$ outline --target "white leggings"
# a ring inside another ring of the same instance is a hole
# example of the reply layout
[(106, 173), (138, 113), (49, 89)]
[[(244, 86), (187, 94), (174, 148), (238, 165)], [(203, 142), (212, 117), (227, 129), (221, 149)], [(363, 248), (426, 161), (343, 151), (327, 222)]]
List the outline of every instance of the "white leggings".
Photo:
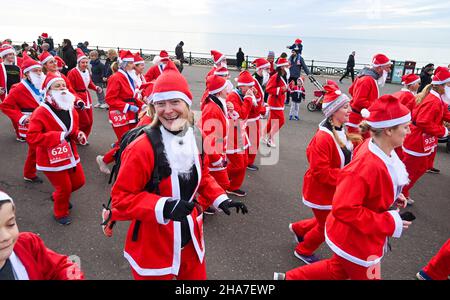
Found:
[(299, 111), (300, 103), (292, 102), (291, 102), (290, 114), (288, 115), (293, 116), (299, 117), (298, 116)]

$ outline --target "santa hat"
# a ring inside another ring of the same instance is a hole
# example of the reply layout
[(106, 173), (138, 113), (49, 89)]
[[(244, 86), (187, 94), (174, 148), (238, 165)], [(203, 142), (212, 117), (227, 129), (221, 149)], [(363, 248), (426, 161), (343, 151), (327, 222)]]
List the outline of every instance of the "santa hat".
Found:
[(302, 42), (302, 40), (300, 39), (296, 39), (295, 42), (295, 44), (301, 44)]
[(170, 60), (168, 52), (166, 50), (162, 50), (161, 52), (160, 50), (160, 56), (159, 54), (160, 60), (160, 62), (166, 62)]
[(14, 207), (14, 203), (12, 199), (9, 195), (2, 191), (0, 191), (0, 202), (8, 201), (12, 203), (12, 204)]
[(48, 33), (42, 33), (41, 36), (43, 38), (48, 38)]
[(43, 65), (50, 60), (54, 58), (48, 51), (44, 51), (41, 55), (38, 56), (40, 57), (38, 57), (42, 65)]
[(23, 73), (26, 73), (33, 69), (38, 68), (42, 68), (42, 67), (40, 63), (34, 60), (27, 55), (25, 57), (25, 54), (23, 58), (22, 67)]
[(384, 95), (377, 99), (368, 109), (363, 109), (360, 114), (366, 119), (367, 123), (373, 128), (379, 129), (392, 127), (409, 122), (411, 119), (411, 114), (409, 109), (405, 106), (395, 97), (391, 95)]
[(372, 65), (373, 67), (377, 67), (384, 66), (392, 64), (392, 63), (386, 55), (382, 54), (377, 54), (373, 57), (372, 61)]
[(289, 61), (285, 58), (280, 58), (282, 57), (278, 58), (277, 62), (276, 63), (276, 67), (289, 66)]
[(192, 104), (192, 94), (189, 88), (187, 80), (180, 73), (173, 62), (169, 60), (161, 75), (156, 80), (153, 88), (152, 101), (154, 103), (161, 101), (173, 99), (181, 99), (187, 103), (190, 107)]
[(258, 70), (266, 68), (270, 68), (270, 64), (266, 59), (262, 58), (256, 58), (252, 63), (256, 66), (256, 70)]
[(77, 63), (78, 63), (82, 60), (84, 59), (88, 59), (84, 52), (79, 48), (78, 47), (76, 51), (77, 53)]
[(128, 50), (120, 50), (119, 53), (119, 62), (134, 62), (134, 57), (132, 53)]
[(242, 71), (239, 75), (238, 78), (236, 78), (238, 88), (240, 86), (254, 86), (255, 83), (254, 80), (253, 76), (251, 75), (249, 71), (245, 70), (246, 71)]
[(215, 50), (211, 50), (211, 55), (213, 59), (215, 65), (216, 63), (216, 66), (220, 62), (226, 58), (223, 54)]
[(207, 88), (210, 95), (213, 95), (218, 93), (225, 89), (227, 85), (226, 81), (223, 77), (215, 75), (208, 76), (206, 83)]
[(223, 66), (221, 67), (220, 67), (216, 69), (215, 68), (214, 75), (223, 76), (224, 76), (224, 77), (229, 75), (229, 72), (227, 68)]
[(15, 50), (12, 45), (6, 44), (2, 44), (0, 47), (0, 58), (2, 58), (7, 55), (10, 54), (16, 54)]
[(61, 57), (57, 56), (54, 57), (57, 62), (57, 66), (60, 70), (61, 69), (66, 65), (64, 61)]
[(338, 110), (343, 106), (350, 101), (349, 97), (341, 92), (336, 82), (331, 80), (327, 80), (326, 85), (324, 85), (325, 95), (323, 99), (322, 107), (322, 111), (327, 118), (334, 114)]
[(439, 85), (444, 84), (450, 82), (450, 73), (449, 68), (440, 66), (436, 68), (434, 72), (434, 77), (433, 75), (431, 84)]
[(405, 85), (411, 85), (420, 82), (420, 77), (418, 75), (414, 74), (410, 73), (412, 74), (403, 75), (402, 78), (402, 84)]
[(65, 80), (61, 77), (53, 73), (48, 73), (46, 76), (46, 77), (42, 86), (43, 88), (46, 92), (47, 93), (49, 92), (51, 85), (57, 81), (63, 81)]
[(145, 64), (145, 62), (143, 58), (141, 57), (139, 52), (137, 52), (134, 56), (134, 61), (135, 65), (138, 64)]

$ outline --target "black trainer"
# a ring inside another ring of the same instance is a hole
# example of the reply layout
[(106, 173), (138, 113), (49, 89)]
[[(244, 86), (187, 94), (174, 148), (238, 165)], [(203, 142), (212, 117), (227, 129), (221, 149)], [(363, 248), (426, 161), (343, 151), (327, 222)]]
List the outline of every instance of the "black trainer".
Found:
[(253, 165), (249, 165), (248, 164), (247, 169), (253, 171), (257, 171), (260, 169), (258, 167), (252, 164)]
[(214, 215), (216, 213), (216, 209), (213, 207), (208, 207), (207, 209), (203, 211), (204, 214), (209, 215)]
[(230, 194), (240, 197), (244, 197), (248, 194), (244, 191), (239, 189), (232, 191), (227, 191), (228, 194)]
[(40, 177), (36, 176), (34, 178), (30, 178), (24, 177), (24, 179), (26, 182), (35, 183), (43, 183), (43, 181)]
[(440, 173), (440, 170), (436, 168), (432, 167), (434, 168), (432, 168), (428, 170), (427, 169), (427, 173), (438, 174)]

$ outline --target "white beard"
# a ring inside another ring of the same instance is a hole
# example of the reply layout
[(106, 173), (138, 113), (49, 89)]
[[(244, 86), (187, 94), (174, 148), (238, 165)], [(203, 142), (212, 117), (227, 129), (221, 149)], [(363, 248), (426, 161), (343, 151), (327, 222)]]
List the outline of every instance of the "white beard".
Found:
[(263, 77), (262, 86), (267, 85), (265, 84), (269, 81), (270, 77), (269, 73), (267, 71), (263, 71), (263, 75), (262, 73)]
[(46, 77), (42, 72), (40, 75), (38, 75), (33, 72), (31, 72), (29, 73), (30, 79), (35, 88), (41, 90), (42, 88), (43, 83)]
[(377, 81), (378, 85), (381, 87), (383, 87), (385, 85), (388, 74), (386, 70), (385, 72), (383, 69), (383, 74)]
[(74, 104), (75, 96), (66, 89), (67, 90), (55, 90), (50, 92), (50, 96), (55, 102), (58, 107), (63, 110), (69, 111), (73, 109)]
[(127, 71), (128, 74), (132, 79), (135, 84), (135, 87), (138, 88), (141, 84), (142, 83), (138, 77), (135, 70), (130, 70), (132, 71)]
[(443, 101), (447, 104), (450, 105), (450, 88), (449, 86), (445, 86), (445, 92), (442, 96)]
[(196, 150), (195, 152), (196, 144), (192, 126), (188, 129), (184, 136), (174, 135), (161, 126), (162, 139), (164, 146), (167, 159), (173, 172), (177, 172), (181, 177), (188, 180), (191, 175), (191, 170), (195, 163), (195, 156), (197, 152)]
[(290, 76), (290, 72), (289, 68), (285, 68), (286, 76), (286, 80), (289, 81)]

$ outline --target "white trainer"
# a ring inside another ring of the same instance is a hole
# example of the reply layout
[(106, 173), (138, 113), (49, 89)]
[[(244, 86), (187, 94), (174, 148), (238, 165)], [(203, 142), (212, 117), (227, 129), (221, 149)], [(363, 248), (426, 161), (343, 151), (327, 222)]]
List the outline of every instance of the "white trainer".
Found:
[(103, 160), (103, 158), (104, 156), (99, 155), (96, 157), (96, 161), (99, 167), (100, 171), (106, 174), (110, 174), (111, 172), (107, 165)]

